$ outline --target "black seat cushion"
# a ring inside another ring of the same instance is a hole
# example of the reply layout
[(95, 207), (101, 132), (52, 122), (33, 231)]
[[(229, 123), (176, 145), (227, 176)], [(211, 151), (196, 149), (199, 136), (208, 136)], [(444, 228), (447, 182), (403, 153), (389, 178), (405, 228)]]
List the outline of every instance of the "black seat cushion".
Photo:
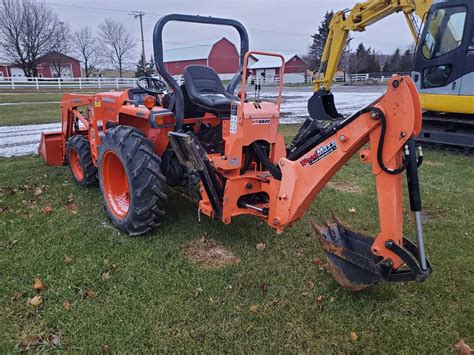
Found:
[(187, 92), (192, 103), (208, 111), (220, 113), (230, 113), (230, 105), (232, 101), (239, 101), (238, 97), (230, 94), (226, 91), (218, 75), (213, 68), (199, 65), (188, 65), (185, 69), (183, 74)]

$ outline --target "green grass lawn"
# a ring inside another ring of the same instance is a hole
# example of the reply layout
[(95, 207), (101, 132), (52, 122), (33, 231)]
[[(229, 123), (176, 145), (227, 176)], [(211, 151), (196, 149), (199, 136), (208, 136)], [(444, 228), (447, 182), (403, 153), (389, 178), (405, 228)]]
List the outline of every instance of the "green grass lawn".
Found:
[(39, 103), (36, 104), (4, 106), (0, 106), (0, 126), (7, 126), (22, 125), (61, 122), (61, 111), (59, 103)]
[(16, 94), (0, 95), (0, 103), (12, 103), (33, 102), (37, 102), (39, 103), (44, 102), (61, 101), (63, 94), (59, 93), (18, 93)]
[[(421, 171), (422, 192), (424, 201), (426, 246), (435, 273), (425, 282), (378, 286), (358, 293), (352, 293), (340, 288), (327, 273), (310, 262), (321, 254), (309, 223), (310, 219), (335, 211), (344, 222), (354, 230), (374, 235), (378, 225), (373, 179), (369, 168), (354, 159), (334, 178), (338, 183), (324, 189), (312, 205), (304, 218), (280, 235), (255, 218), (236, 218), (230, 226), (205, 218), (198, 224), (196, 206), (181, 196), (170, 192), (163, 225), (150, 236), (134, 237), (119, 234), (108, 221), (102, 207), (98, 189), (80, 189), (70, 180), (68, 167), (46, 167), (39, 157), (0, 158), (0, 265), (1, 275), (0, 352), (11, 352), (31, 346), (36, 351), (62, 349), (95, 353), (105, 350), (128, 352), (248, 352), (375, 353), (450, 353), (461, 337), (474, 346), (474, 204), (473, 157), (427, 151)], [(240, 264), (217, 269), (207, 268), (189, 261), (183, 251), (184, 245), (203, 236), (213, 239), (241, 259)], [(44, 302), (38, 307), (26, 306), (27, 300), (36, 294), (32, 287), (35, 277), (39, 277), (47, 288), (40, 293)], [(405, 230), (408, 237), (414, 237), (412, 218), (407, 214)], [(265, 251), (257, 251), (256, 243), (267, 243)], [(71, 265), (64, 264), (65, 255), (74, 259)], [(353, 192), (340, 191), (341, 186), (351, 186)], [(77, 206), (77, 213), (66, 206), (72, 202)], [(294, 127), (285, 127), (285, 132), (294, 135)], [(64, 301), (70, 304), (70, 310), (63, 309)], [(357, 340), (351, 338), (351, 331), (357, 335)], [(108, 271), (111, 278), (101, 276)]]

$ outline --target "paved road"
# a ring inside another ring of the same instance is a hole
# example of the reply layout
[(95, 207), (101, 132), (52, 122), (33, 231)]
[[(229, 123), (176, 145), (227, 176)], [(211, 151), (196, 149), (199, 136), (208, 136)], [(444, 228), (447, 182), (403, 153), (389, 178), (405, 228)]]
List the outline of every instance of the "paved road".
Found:
[[(7, 157), (33, 154), (37, 153), (41, 132), (48, 132), (60, 129), (60, 124), (55, 123), (51, 124), (0, 127), (0, 156)], [(334, 94), (336, 105), (340, 113), (344, 115), (349, 115), (371, 102), (381, 95), (384, 87), (342, 87), (334, 89)], [(281, 124), (298, 123), (303, 122), (307, 116), (307, 101), (312, 94), (311, 87), (299, 87), (297, 88), (285, 88), (281, 111), (282, 115), (280, 120)], [(261, 95), (262, 99), (270, 101), (276, 100), (276, 89), (272, 88), (264, 88)], [(254, 95), (253, 91), (248, 91), (248, 97), (252, 99)]]

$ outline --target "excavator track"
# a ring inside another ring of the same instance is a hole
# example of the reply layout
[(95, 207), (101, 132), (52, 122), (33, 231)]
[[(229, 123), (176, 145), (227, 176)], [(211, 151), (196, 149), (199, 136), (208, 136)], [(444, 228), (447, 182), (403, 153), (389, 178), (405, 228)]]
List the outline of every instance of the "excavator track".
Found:
[(443, 113), (425, 112), (423, 116), (423, 128), (416, 140), (424, 145), (422, 146), (432, 150), (447, 151), (460, 154), (469, 155), (474, 155), (474, 118), (470, 115), (451, 114)]

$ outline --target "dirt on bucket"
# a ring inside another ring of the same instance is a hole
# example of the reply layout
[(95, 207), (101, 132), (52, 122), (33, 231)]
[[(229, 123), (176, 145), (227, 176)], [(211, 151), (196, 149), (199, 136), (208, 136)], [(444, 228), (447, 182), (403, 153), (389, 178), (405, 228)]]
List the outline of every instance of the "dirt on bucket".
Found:
[(203, 237), (199, 239), (185, 244), (183, 248), (185, 255), (192, 261), (201, 265), (212, 268), (221, 268), (230, 265), (235, 265), (240, 263), (240, 258), (236, 257), (233, 253), (217, 243), (212, 239)]

